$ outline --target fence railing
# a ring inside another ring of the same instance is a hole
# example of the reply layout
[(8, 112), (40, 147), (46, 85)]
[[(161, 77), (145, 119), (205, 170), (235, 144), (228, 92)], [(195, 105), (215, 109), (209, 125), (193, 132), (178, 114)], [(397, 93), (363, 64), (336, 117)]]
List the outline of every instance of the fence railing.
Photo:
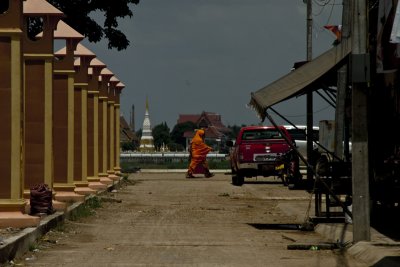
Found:
[[(155, 163), (170, 162), (178, 162), (187, 161), (189, 157), (189, 153), (181, 152), (158, 152), (150, 153), (128, 152), (122, 152), (120, 155), (120, 161), (123, 162), (147, 162), (145, 163), (151, 162)], [(217, 161), (223, 161), (227, 159), (227, 155), (218, 153), (210, 153), (207, 155), (207, 159)]]

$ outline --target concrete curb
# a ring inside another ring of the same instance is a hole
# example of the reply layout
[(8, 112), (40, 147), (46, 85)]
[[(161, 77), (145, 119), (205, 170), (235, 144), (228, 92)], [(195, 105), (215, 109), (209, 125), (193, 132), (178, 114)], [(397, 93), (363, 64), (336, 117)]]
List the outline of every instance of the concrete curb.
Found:
[[(4, 263), (22, 255), (27, 252), (32, 244), (51, 229), (55, 227), (59, 223), (65, 219), (65, 215), (64, 212), (55, 212), (57, 213), (44, 217), (46, 218), (41, 219), (39, 226), (35, 227), (26, 228), (16, 235), (4, 240), (4, 245), (0, 246), (0, 263)], [(81, 205), (82, 202), (75, 204)]]
[(329, 241), (334, 242), (338, 242), (345, 245), (348, 244), (352, 244), (351, 246), (346, 249), (346, 252), (358, 261), (362, 262), (370, 266), (400, 266), (400, 242), (396, 242), (384, 235), (378, 232), (373, 228), (371, 228), (371, 241), (367, 242), (365, 241), (361, 241), (353, 244), (353, 228), (352, 224), (331, 224), (321, 223), (316, 226), (315, 231), (326, 238)]
[(113, 184), (108, 187), (104, 190), (100, 191), (96, 194), (90, 195), (86, 197), (84, 202), (77, 202), (70, 205), (65, 212), (60, 211), (50, 215), (43, 217), (37, 227), (31, 227), (23, 229), (23, 230), (15, 235), (4, 240), (2, 245), (0, 245), (0, 265), (7, 262), (19, 257), (28, 252), (30, 248), (37, 240), (43, 236), (48, 232), (66, 219), (77, 214), (80, 207), (89, 200), (94, 197), (103, 195), (108, 192), (112, 191), (116, 186), (120, 184), (122, 177), (120, 180)]

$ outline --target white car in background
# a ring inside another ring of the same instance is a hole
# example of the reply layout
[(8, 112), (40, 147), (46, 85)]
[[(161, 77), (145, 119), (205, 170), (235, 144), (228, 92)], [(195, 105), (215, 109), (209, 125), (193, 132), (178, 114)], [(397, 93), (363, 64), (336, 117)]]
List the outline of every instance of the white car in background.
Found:
[[(294, 140), (295, 140), (296, 146), (301, 155), (306, 159), (307, 159), (307, 134), (308, 136), (307, 126), (303, 125), (296, 125), (296, 127), (295, 127), (291, 125), (284, 125), (284, 126), (288, 131)], [(314, 142), (313, 143), (313, 150), (316, 151), (318, 150), (318, 145), (315, 143), (319, 141), (319, 128), (318, 126), (314, 126), (312, 132), (310, 136), (311, 136)], [(300, 164), (302, 165), (304, 164), (300, 159)]]

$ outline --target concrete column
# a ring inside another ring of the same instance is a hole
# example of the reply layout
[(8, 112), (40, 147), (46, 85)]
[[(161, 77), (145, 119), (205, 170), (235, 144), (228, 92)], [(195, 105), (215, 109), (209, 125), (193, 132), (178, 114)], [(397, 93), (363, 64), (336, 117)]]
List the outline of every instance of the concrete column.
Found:
[(99, 79), (101, 71), (107, 66), (97, 58), (94, 58), (90, 63), (90, 67), (88, 72), (89, 76), (89, 89), (90, 87), (88, 102), (88, 134), (91, 134), (88, 137), (88, 180), (90, 183), (90, 187), (95, 188), (104, 189), (114, 182), (106, 177), (99, 177), (99, 171), (100, 161), (102, 154), (100, 150), (102, 146), (100, 138), (102, 138), (102, 133), (99, 133), (103, 123), (100, 120), (102, 114), (99, 114), (102, 108), (102, 101), (99, 105), (99, 98), (101, 87), (101, 82)]
[[(64, 14), (52, 6), (44, 0), (26, 0), (24, 6), (24, 26), (23, 53), (24, 61), (23, 65), (24, 75), (24, 97), (25, 103), (24, 108), (24, 140), (25, 144), (24, 155), (24, 189), (24, 197), (30, 199), (30, 188), (38, 184), (44, 183), (53, 189), (53, 162), (52, 139), (52, 105), (53, 83), (53, 44), (54, 30), (58, 21)], [(27, 26), (30, 17), (41, 17), (43, 21), (43, 32), (41, 38), (34, 40), (30, 39)], [(53, 201), (53, 207), (59, 210), (67, 208), (65, 204)]]
[(115, 158), (115, 163), (114, 170), (117, 175), (121, 174), (120, 159), (120, 109), (120, 98), (121, 92), (125, 87), (125, 85), (121, 82), (120, 82), (114, 87), (116, 87), (115, 96), (115, 103), (116, 101), (115, 108)]
[(108, 141), (107, 143), (108, 137), (108, 104), (107, 97), (104, 99), (103, 97), (102, 106), (102, 120), (103, 118), (102, 125), (103, 125), (102, 130), (101, 128), (103, 138), (102, 143), (103, 150), (102, 153), (103, 156), (102, 161), (102, 167), (103, 167), (101, 171), (100, 176), (103, 175), (107, 176), (108, 158), (108, 145), (107, 147)]
[(108, 162), (109, 154), (108, 147), (109, 149), (108, 142), (109, 135), (108, 130), (109, 121), (108, 102), (109, 99), (108, 94), (108, 85), (111, 78), (114, 75), (109, 69), (105, 68), (101, 70), (99, 78), (99, 93), (100, 91), (99, 98), (99, 175), (100, 179), (104, 179), (104, 178), (108, 177)]
[(115, 142), (114, 147), (115, 155), (114, 170), (116, 174), (120, 174), (121, 173), (120, 162), (120, 104), (115, 104)]
[(76, 58), (74, 64), (76, 73), (75, 74), (74, 97), (74, 173), (74, 183), (76, 187), (75, 190), (76, 193), (86, 195), (94, 193), (97, 191), (89, 186), (90, 184), (87, 179), (88, 167), (87, 169), (88, 159), (88, 148), (87, 144), (88, 140), (88, 109), (88, 94), (89, 80), (88, 71), (91, 59), (95, 58), (95, 54), (93, 53), (81, 44), (78, 44), (74, 54), (75, 58)]
[(0, 170), (1, 174), (0, 179), (0, 227), (29, 227), (38, 225), (40, 221), (39, 217), (31, 216), (24, 214), (26, 202), (23, 198), (23, 180), (22, 162), (23, 140), (22, 136), (23, 130), (22, 123), (22, 53), (21, 49), (22, 27), (22, 0), (9, 0), (8, 10), (0, 10), (0, 68), (1, 72), (0, 79), (0, 120), (2, 124), (0, 128), (0, 145), (1, 149), (0, 158)]
[(53, 95), (53, 124), (54, 182), (53, 187), (56, 192), (55, 197), (56, 200), (68, 203), (82, 201), (84, 201), (84, 196), (75, 193), (74, 174), (74, 84), (75, 80), (74, 59), (74, 51), (77, 45), (84, 37), (62, 21), (60, 21), (54, 34), (54, 39), (62, 39), (66, 41), (66, 46), (55, 53), (57, 59), (54, 64), (54, 73), (53, 78), (54, 82)]
[(75, 192), (79, 194), (88, 195), (96, 192), (97, 191), (89, 186), (89, 182), (87, 178), (87, 142), (88, 138), (87, 133), (87, 83), (79, 84), (75, 83), (74, 98), (75, 102), (74, 115), (75, 113), (74, 120), (74, 176)]
[(107, 172), (110, 176), (110, 174), (114, 174), (114, 140), (115, 134), (114, 130), (115, 126), (114, 107), (114, 101), (108, 101), (108, 110), (109, 114), (108, 116), (109, 120), (108, 127), (109, 138), (108, 139), (108, 149), (109, 153), (108, 168)]
[(109, 126), (108, 134), (109, 132), (108, 144), (109, 148), (108, 149), (109, 153), (108, 168), (107, 172), (110, 179), (115, 180), (119, 180), (119, 176), (115, 174), (115, 157), (116, 153), (115, 149), (116, 137), (119, 133), (117, 135), (116, 131), (117, 127), (116, 126), (116, 119), (115, 112), (116, 108), (115, 106), (117, 98), (116, 99), (117, 84), (120, 82), (116, 76), (110, 78), (108, 93), (108, 97), (109, 121), (108, 128)]
[(107, 184), (100, 182), (100, 178), (98, 175), (98, 97), (99, 91), (89, 91), (87, 101), (87, 147), (87, 179), (89, 183), (89, 187), (96, 190), (101, 190), (107, 188)]

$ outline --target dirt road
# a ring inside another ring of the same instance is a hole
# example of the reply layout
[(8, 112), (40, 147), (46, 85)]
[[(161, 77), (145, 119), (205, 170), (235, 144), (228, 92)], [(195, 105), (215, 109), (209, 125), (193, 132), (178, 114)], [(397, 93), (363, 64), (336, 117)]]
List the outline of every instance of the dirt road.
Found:
[(276, 181), (247, 183), (241, 187), (231, 186), (229, 175), (219, 174), (212, 178), (185, 179), (183, 174), (164, 173), (160, 174), (137, 173), (129, 177), (136, 183), (122, 188), (116, 193), (111, 193), (108, 197), (118, 199), (122, 202), (104, 202), (102, 208), (97, 209), (95, 215), (78, 221), (66, 222), (65, 226), (48, 234), (34, 252), (29, 253), (18, 263), (27, 266), (257, 266), (364, 266), (340, 251), (322, 250), (287, 250), (287, 245), (296, 242), (315, 242), (322, 241), (322, 237), (313, 232), (298, 231), (293, 225), (303, 222), (308, 203), (308, 194), (303, 191), (291, 191)]

